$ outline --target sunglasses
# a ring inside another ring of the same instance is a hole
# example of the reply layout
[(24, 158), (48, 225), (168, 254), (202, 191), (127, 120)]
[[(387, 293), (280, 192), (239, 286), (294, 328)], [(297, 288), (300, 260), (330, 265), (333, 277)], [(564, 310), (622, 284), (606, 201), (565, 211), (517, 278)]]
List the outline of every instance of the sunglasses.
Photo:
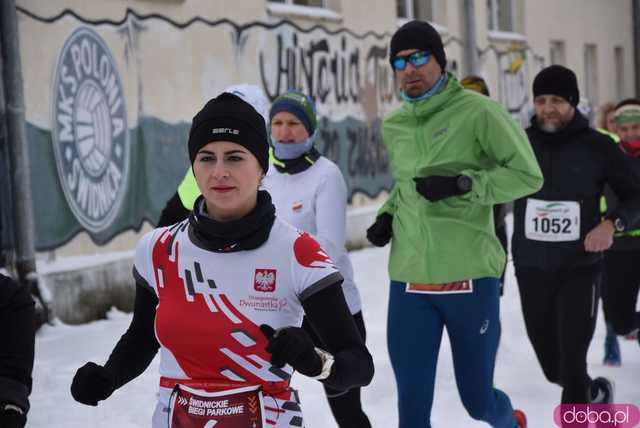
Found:
[(428, 63), (431, 55), (426, 51), (418, 51), (409, 55), (401, 56), (396, 56), (393, 61), (393, 66), (395, 70), (400, 71), (405, 70), (407, 63), (411, 63), (413, 67), (417, 68)]

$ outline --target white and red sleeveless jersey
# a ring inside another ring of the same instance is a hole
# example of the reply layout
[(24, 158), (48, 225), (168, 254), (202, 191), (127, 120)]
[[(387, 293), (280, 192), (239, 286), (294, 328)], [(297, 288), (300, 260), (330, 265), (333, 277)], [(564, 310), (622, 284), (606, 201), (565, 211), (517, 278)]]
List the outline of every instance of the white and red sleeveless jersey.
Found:
[[(270, 354), (266, 352), (267, 340), (259, 329), (261, 323), (276, 328), (301, 325), (303, 315), (302, 300), (340, 280), (341, 276), (328, 256), (311, 236), (276, 218), (267, 241), (255, 250), (224, 253), (211, 252), (200, 246), (196, 237), (191, 234), (188, 219), (169, 228), (159, 228), (145, 235), (137, 246), (134, 267), (137, 280), (153, 289), (159, 300), (156, 310), (155, 329), (160, 348), (160, 375), (165, 378), (201, 381), (223, 385), (262, 385), (267, 396), (274, 390), (272, 403), (267, 397), (267, 425), (278, 427), (301, 426), (302, 417), (296, 393), (288, 388), (292, 367), (277, 368), (270, 365)], [(171, 388), (161, 387), (154, 423), (166, 423), (166, 410)]]

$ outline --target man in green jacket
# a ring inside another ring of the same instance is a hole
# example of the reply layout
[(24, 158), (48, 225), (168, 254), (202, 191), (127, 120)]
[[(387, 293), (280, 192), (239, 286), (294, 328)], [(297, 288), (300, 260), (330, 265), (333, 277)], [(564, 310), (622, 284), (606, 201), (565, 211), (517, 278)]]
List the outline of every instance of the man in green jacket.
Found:
[(384, 119), (383, 138), (388, 151), (395, 183), (388, 200), (380, 210), (376, 221), (366, 232), (373, 245), (383, 246), (391, 239), (389, 270), (391, 282), (388, 318), (388, 346), (398, 390), (399, 428), (429, 427), (437, 360), (443, 327), (447, 328), (451, 343), (456, 380), (463, 404), (473, 418), (484, 421), (497, 428), (526, 428), (526, 419), (521, 411), (513, 411), (508, 395), (493, 387), (493, 376), (499, 331), (499, 278), (505, 263), (505, 254), (495, 234), (492, 207), (532, 193), (541, 188), (543, 177), (526, 136), (519, 126), (499, 104), (479, 94), (464, 90), (454, 76), (446, 71), (446, 58), (441, 38), (433, 26), (421, 21), (411, 21), (400, 28), (391, 39), (390, 60), (404, 100), (403, 106)]

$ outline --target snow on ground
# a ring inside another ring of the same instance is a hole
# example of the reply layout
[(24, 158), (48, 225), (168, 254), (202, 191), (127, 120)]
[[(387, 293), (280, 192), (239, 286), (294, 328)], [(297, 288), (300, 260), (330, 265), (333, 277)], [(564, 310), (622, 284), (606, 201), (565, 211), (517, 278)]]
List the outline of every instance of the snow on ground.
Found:
[[(130, 321), (130, 315), (112, 311), (108, 319), (81, 326), (56, 325), (44, 327), (37, 337), (33, 392), (31, 396), (32, 409), (29, 415), (28, 428), (60, 427), (69, 428), (91, 427), (118, 428), (148, 427), (155, 404), (158, 362), (157, 357), (144, 374), (118, 391), (96, 408), (78, 404), (70, 397), (69, 388), (75, 370), (89, 360), (104, 363), (116, 341), (126, 329)], [(516, 282), (510, 265), (507, 272), (506, 292), (501, 302), (501, 311), (503, 331), (496, 368), (495, 385), (509, 394), (515, 407), (522, 408), (527, 414), (532, 428), (553, 427), (552, 411), (560, 400), (560, 388), (548, 383), (543, 376), (525, 332)], [(363, 390), (364, 407), (372, 422), (373, 427), (392, 427), (397, 425), (396, 397), (395, 384), (386, 349), (386, 310), (388, 295), (387, 257), (388, 249), (367, 249), (351, 253), (357, 283), (361, 292), (368, 336), (367, 343), (375, 361), (376, 373), (371, 385)], [(640, 404), (640, 348), (637, 342), (620, 339), (623, 367), (616, 368), (604, 367), (602, 361), (605, 330), (601, 315), (588, 357), (590, 376), (607, 376), (616, 382), (616, 403)], [(468, 417), (460, 402), (455, 383), (448, 339), (445, 334), (440, 353), (432, 418), (433, 427), (471, 428), (488, 426)], [(332, 428), (336, 427), (319, 383), (297, 375), (292, 383), (300, 390), (307, 428)]]

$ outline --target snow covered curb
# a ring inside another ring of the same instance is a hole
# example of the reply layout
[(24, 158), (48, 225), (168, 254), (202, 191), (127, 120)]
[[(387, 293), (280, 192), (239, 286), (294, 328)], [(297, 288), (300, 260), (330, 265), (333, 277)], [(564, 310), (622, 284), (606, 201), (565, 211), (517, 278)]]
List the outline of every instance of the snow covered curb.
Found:
[(132, 278), (133, 252), (126, 252), (91, 256), (80, 262), (76, 258), (62, 259), (50, 265), (46, 264), (38, 267), (43, 282), (51, 293), (53, 299), (51, 303), (55, 316), (65, 323), (72, 324), (78, 324), (105, 318), (105, 314), (113, 307), (129, 312), (133, 309), (134, 289), (134, 283)]

